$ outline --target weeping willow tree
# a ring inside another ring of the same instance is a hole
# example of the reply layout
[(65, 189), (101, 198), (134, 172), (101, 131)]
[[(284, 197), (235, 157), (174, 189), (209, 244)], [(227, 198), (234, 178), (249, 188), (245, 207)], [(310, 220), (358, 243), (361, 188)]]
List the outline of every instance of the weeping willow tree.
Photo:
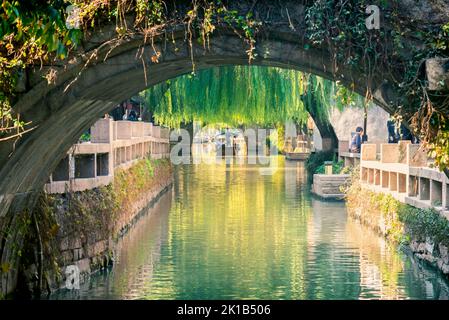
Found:
[[(329, 123), (328, 117), (331, 106), (342, 107), (349, 102), (334, 98), (339, 91), (339, 86), (332, 82), (319, 77), (292, 70), (276, 68), (254, 66), (250, 67), (235, 66), (214, 68), (200, 71), (195, 75), (185, 75), (153, 87), (141, 93), (156, 122), (176, 129), (183, 123), (199, 121), (205, 124), (218, 123), (225, 123), (232, 126), (267, 125), (275, 125), (291, 120), (300, 125), (306, 124), (309, 113), (313, 114), (314, 120), (318, 120), (324, 123)], [(351, 98), (353, 102), (356, 95), (349, 96), (346, 91), (345, 99)]]

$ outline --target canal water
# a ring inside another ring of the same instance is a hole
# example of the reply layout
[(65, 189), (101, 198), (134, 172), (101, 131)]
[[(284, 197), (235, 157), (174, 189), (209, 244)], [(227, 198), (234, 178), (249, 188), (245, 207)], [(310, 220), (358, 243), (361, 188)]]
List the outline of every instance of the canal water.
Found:
[(95, 274), (78, 290), (68, 291), (62, 290), (52, 295), (50, 299), (449, 299), (448, 282), (438, 273), (428, 268), (347, 216), (344, 202), (327, 202), (316, 199), (310, 195), (303, 163), (285, 161), (279, 157), (279, 168), (271, 175), (261, 172), (256, 165), (224, 163), (176, 166), (173, 190), (165, 194), (120, 242), (114, 267), (107, 271)]

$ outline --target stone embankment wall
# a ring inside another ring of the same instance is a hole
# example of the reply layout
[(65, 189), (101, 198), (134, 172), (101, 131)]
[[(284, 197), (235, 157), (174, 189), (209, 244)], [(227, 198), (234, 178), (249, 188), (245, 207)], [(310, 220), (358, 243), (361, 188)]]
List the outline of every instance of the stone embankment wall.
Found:
[[(41, 197), (38, 208), (33, 214), (36, 218), (39, 232), (38, 236), (35, 228), (30, 228), (30, 232), (26, 242), (24, 257), (36, 257), (21, 261), (19, 271), (19, 291), (23, 294), (27, 295), (39, 293), (39, 282), (44, 294), (65, 286), (67, 271), (74, 266), (80, 271), (80, 279), (82, 283), (90, 273), (109, 267), (113, 262), (116, 242), (158, 199), (162, 194), (170, 188), (173, 180), (171, 163), (167, 159), (155, 160), (143, 159), (130, 168), (116, 171), (114, 182), (110, 185), (80, 192), (51, 195), (45, 194)], [(39, 257), (42, 250), (42, 260)]]
[(449, 277), (449, 257), (448, 253), (449, 241), (449, 220), (439, 212), (433, 209), (422, 209), (414, 207), (410, 205), (401, 203), (390, 195), (380, 193), (376, 193), (362, 187), (358, 181), (358, 177), (352, 177), (352, 184), (347, 191), (347, 203), (348, 213), (353, 217), (393, 242), (401, 244), (410, 249), (416, 258), (425, 261)]

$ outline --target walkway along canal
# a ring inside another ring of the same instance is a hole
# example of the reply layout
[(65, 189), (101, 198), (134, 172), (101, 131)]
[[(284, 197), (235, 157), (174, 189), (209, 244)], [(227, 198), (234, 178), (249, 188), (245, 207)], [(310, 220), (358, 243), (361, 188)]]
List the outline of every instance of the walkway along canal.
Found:
[(50, 299), (291, 299), (449, 299), (449, 284), (439, 272), (429, 268), (348, 216), (344, 202), (322, 201), (310, 195), (304, 167), (301, 163), (286, 161), (280, 156), (278, 172), (271, 176), (262, 176), (256, 165), (225, 163), (175, 166), (173, 190), (165, 194), (135, 225), (119, 242), (114, 267), (93, 275), (81, 286), (81, 290), (59, 290)]

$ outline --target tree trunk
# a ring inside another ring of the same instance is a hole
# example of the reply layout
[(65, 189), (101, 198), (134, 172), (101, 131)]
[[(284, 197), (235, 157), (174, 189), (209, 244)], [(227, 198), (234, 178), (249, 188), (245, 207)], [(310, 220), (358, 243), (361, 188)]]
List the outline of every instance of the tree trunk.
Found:
[(327, 117), (325, 118), (320, 115), (318, 108), (322, 108), (322, 106), (318, 105), (317, 101), (312, 97), (312, 103), (308, 103), (305, 99), (302, 99), (305, 107), (308, 112), (314, 121), (320, 133), (321, 137), (323, 141), (323, 151), (333, 150), (338, 148), (338, 139), (332, 126), (332, 125)]

